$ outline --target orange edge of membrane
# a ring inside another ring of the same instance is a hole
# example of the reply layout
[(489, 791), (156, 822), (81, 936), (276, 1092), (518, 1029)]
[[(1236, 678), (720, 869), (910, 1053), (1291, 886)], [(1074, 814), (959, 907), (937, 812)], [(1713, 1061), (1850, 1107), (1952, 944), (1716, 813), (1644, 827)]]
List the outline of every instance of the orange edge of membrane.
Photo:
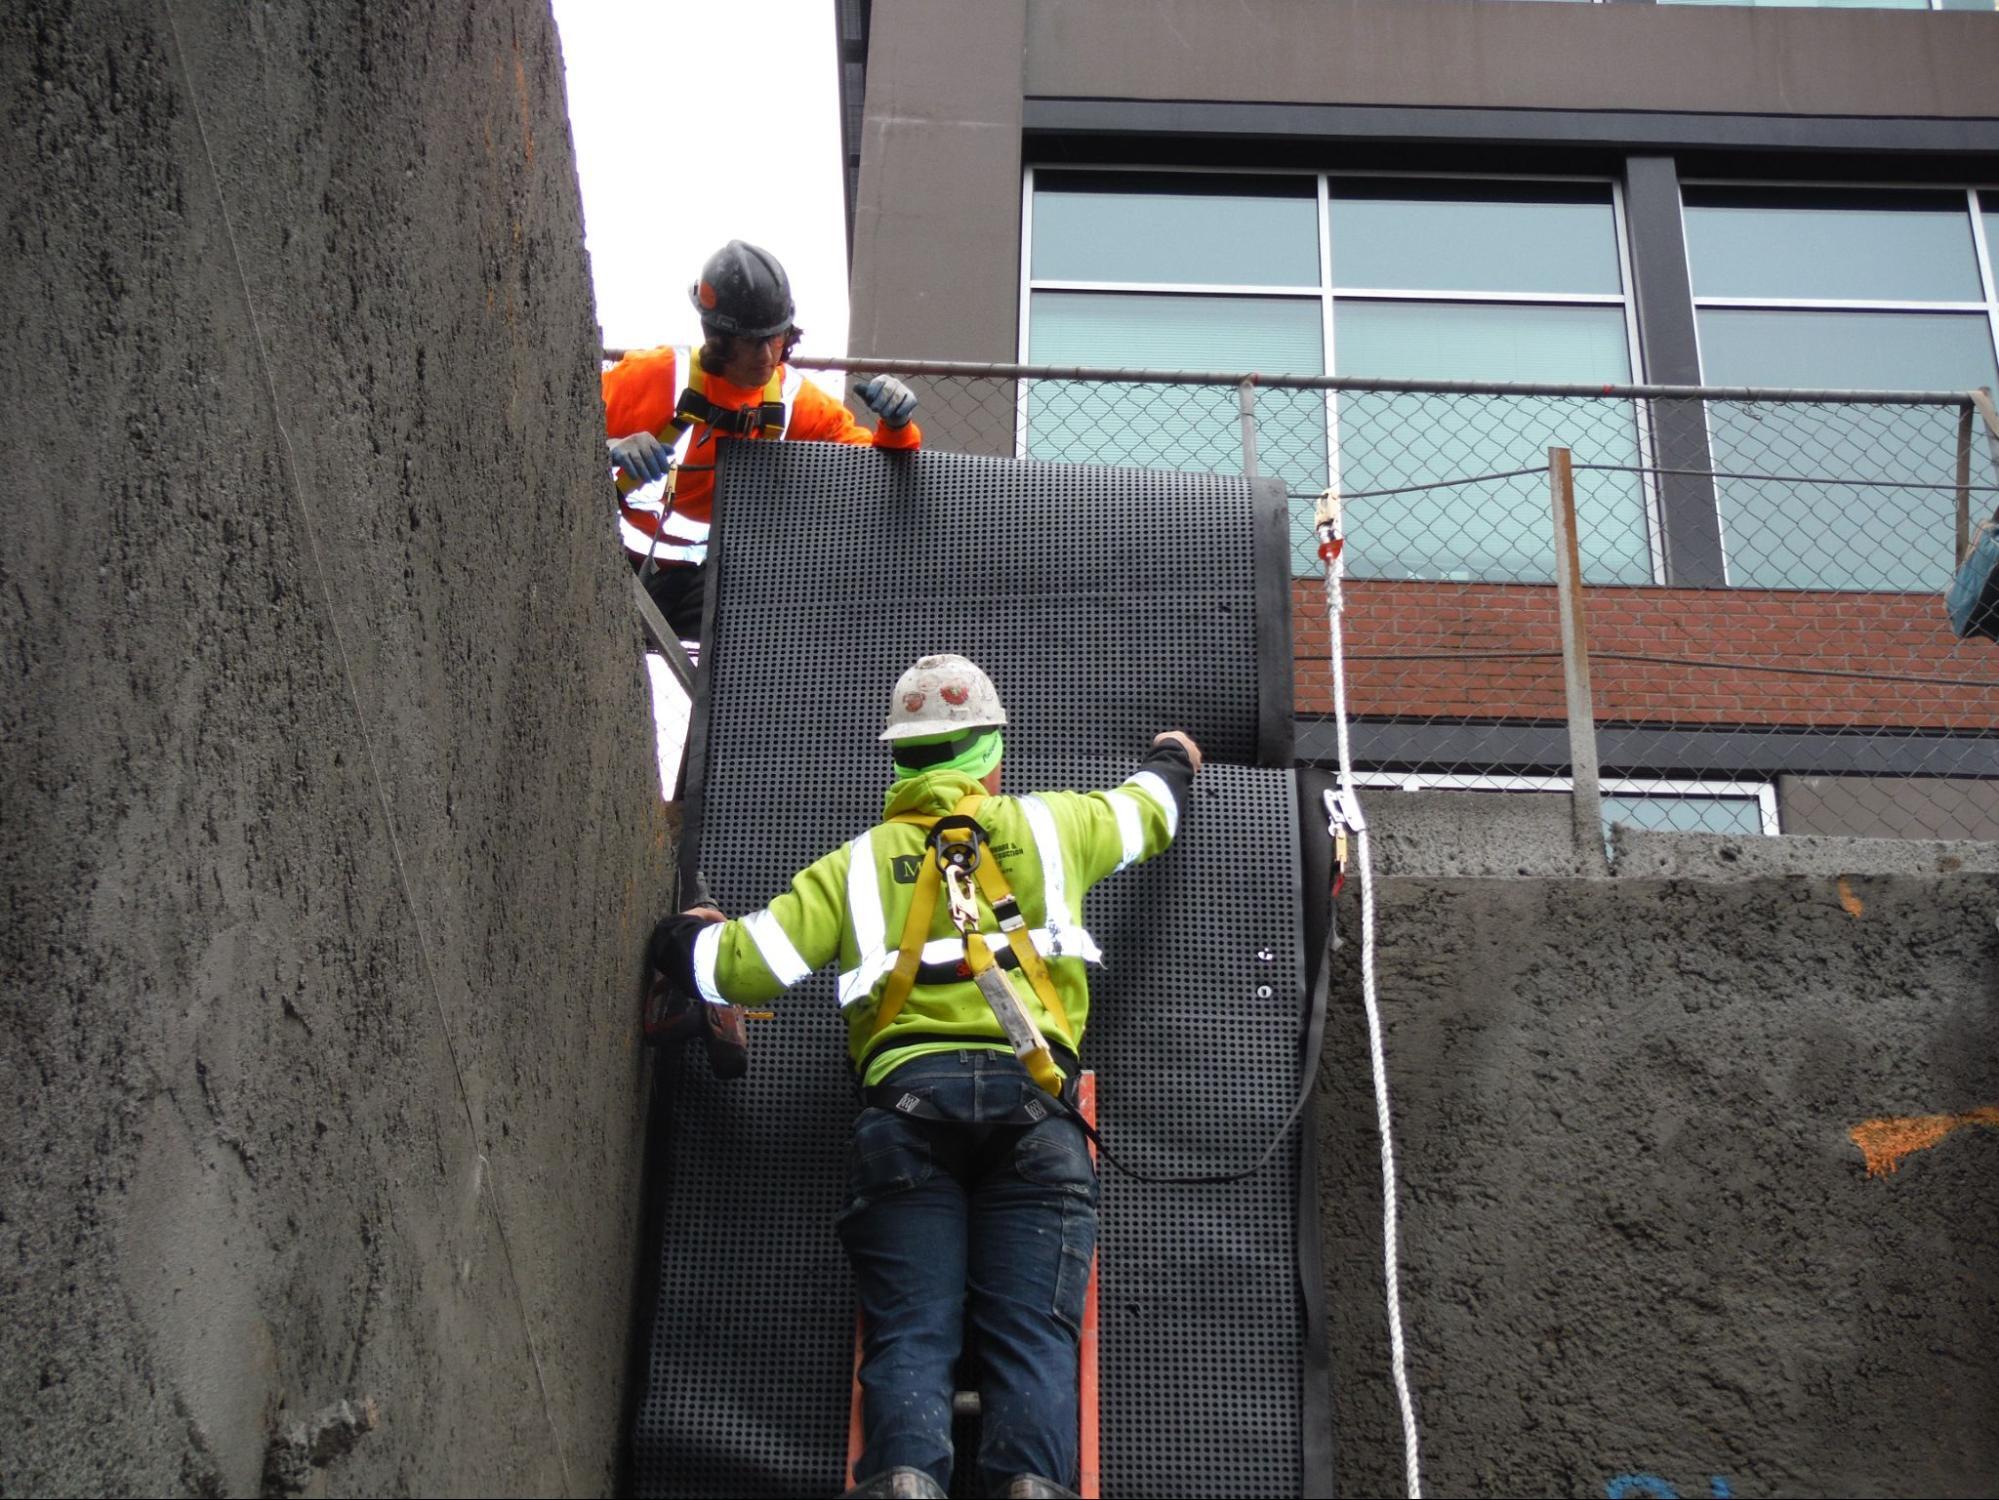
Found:
[[(1083, 1500), (1100, 1500), (1099, 1344), (1098, 1331), (1099, 1295), (1097, 1253), (1093, 1250), (1091, 1274), (1087, 1289), (1079, 1350), (1080, 1421), (1079, 1440), (1079, 1494)], [(863, 1450), (862, 1393), (859, 1377), (863, 1346), (863, 1326), (858, 1309), (856, 1313), (846, 1477), (846, 1487), (852, 1489), (857, 1482), (855, 1470)], [(1084, 1070), (1078, 1080), (1078, 1111), (1093, 1129), (1096, 1125), (1096, 1078), (1093, 1070)], [(1090, 1147), (1093, 1162), (1098, 1154), (1094, 1143)]]
[(1892, 1175), (1908, 1156), (1936, 1145), (1959, 1129), (1974, 1125), (1999, 1126), (1999, 1106), (1989, 1106), (1960, 1113), (1904, 1117), (1885, 1117), (1866, 1120), (1852, 1127), (1848, 1134), (1863, 1156), (1868, 1177)]

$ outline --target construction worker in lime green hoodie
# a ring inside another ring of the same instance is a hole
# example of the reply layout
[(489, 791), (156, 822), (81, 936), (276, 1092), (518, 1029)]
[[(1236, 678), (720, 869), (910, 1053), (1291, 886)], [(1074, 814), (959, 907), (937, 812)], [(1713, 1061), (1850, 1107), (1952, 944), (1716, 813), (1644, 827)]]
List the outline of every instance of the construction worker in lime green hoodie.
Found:
[(1173, 839), (1202, 755), (1188, 734), (1158, 734), (1136, 772), (1115, 790), (1001, 795), (1006, 713), (987, 674), (960, 655), (923, 657), (897, 682), (884, 735), (895, 765), (881, 823), (807, 867), (765, 908), (733, 922), (706, 906), (663, 919), (652, 937), (653, 966), (709, 1005), (760, 1004), (836, 960), (852, 1064), (864, 1088), (839, 1231), (851, 1262), (863, 1318), (863, 1450), (855, 1495), (943, 1496), (950, 1477), (953, 1372), (969, 1322), (981, 1355), (982, 1438), (977, 1462), (988, 1494), (1069, 1495), (1078, 1464), (1078, 1337), (1096, 1235), (1096, 1174), (1084, 1134), (1068, 1110), (1090, 998), (1085, 966), (1100, 956), (1083, 920), (1085, 894), (1101, 879), (1162, 851)]

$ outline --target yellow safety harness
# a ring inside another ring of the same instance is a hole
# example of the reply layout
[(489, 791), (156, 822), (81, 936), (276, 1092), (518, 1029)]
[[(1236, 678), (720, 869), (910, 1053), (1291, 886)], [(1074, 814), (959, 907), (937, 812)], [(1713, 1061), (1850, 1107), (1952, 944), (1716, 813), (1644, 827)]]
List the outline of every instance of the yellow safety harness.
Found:
[[(670, 448), (677, 444), (680, 436), (696, 425), (706, 425), (718, 433), (741, 438), (781, 439), (790, 417), (783, 395), (785, 379), (781, 365), (762, 389), (760, 402), (735, 409), (718, 406), (708, 395), (710, 376), (702, 364), (699, 349), (688, 349), (688, 380), (678, 397), (672, 417), (656, 435)], [(616, 480), (620, 494), (628, 494), (642, 486), (620, 470)]]
[[(991, 908), (1017, 964), (1045, 1012), (1071, 1044), (1075, 1039), (1067, 1014), (996, 858), (984, 857), (979, 846), (987, 841), (972, 815), (986, 796), (978, 791), (965, 796), (946, 817), (903, 814), (891, 820), (923, 828), (937, 856), (921, 863), (895, 963), (885, 984), (871, 1030), (870, 1043), (880, 1038), (902, 1011), (916, 984), (940, 890), (948, 889), (950, 914), (964, 944), (964, 974), (977, 984), (1035, 1083), (1059, 1097), (1065, 1081), (1044, 1037), (1012, 990), (980, 931), (978, 906), (969, 886), (973, 879)], [(971, 837), (952, 846), (938, 842), (942, 825), (967, 824)], [(952, 855), (969, 847), (970, 855)]]

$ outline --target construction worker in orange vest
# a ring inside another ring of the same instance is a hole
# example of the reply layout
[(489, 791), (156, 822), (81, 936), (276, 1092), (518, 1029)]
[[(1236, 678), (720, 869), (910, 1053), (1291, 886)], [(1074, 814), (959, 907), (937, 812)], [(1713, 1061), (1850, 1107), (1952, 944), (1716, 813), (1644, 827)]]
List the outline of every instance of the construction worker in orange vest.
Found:
[[(707, 341), (698, 349), (663, 346), (629, 353), (601, 376), (610, 456), (618, 471), (622, 541), (670, 626), (684, 639), (698, 638), (706, 585), (705, 535), (712, 516), (717, 441), (775, 439), (830, 441), (898, 450), (919, 448), (915, 393), (893, 376), (879, 375), (859, 384), (855, 393), (881, 419), (873, 433), (859, 425), (846, 407), (786, 364), (800, 337), (788, 276), (774, 255), (734, 239), (709, 258), (689, 293)], [(637, 496), (642, 486), (669, 479), (666, 499)], [(676, 464), (673, 449), (686, 433), (687, 448)]]

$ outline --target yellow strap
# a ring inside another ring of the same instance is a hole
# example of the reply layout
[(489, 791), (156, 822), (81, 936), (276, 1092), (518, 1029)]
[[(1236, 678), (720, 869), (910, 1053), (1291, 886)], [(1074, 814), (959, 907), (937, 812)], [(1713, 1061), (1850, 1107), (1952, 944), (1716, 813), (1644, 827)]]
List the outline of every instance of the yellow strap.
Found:
[[(942, 878), (934, 858), (922, 861), (894, 968), (885, 987), (870, 1034), (870, 1042), (879, 1037), (906, 1004), (915, 984), (923, 946), (927, 939)], [(1078, 1041), (1049, 972), (1024, 923), (1005, 934), (1021, 971), (1049, 1017), (1060, 1029), (1067, 1044), (1073, 1048)], [(994, 855), (981, 859), (975, 873), (982, 893), (995, 909), (1014, 898)], [(965, 945), (967, 967), (975, 976), (993, 963), (988, 943), (968, 939)], [(902, 814), (888, 820), (930, 829), (940, 819), (918, 814)], [(954, 808), (952, 816), (972, 816), (985, 794), (971, 793)]]
[[(879, 1037), (904, 1007), (914, 987), (943, 878), (934, 858), (921, 861), (894, 968), (888, 979), (871, 1028), (870, 1042)], [(953, 815), (969, 815), (984, 799), (984, 792), (974, 792), (964, 797), (954, 809)], [(912, 824), (929, 830), (940, 819), (905, 813), (888, 821)], [(967, 943), (968, 956), (973, 946), (984, 947)]]
[[(1024, 922), (1005, 933), (1021, 970), (1048, 1015), (1062, 1031), (1065, 1041), (1073, 1048), (1078, 1041), (1042, 958), (1033, 945), (1028, 929)], [(982, 891), (994, 908), (1013, 898), (996, 858), (981, 860), (975, 872)]]

